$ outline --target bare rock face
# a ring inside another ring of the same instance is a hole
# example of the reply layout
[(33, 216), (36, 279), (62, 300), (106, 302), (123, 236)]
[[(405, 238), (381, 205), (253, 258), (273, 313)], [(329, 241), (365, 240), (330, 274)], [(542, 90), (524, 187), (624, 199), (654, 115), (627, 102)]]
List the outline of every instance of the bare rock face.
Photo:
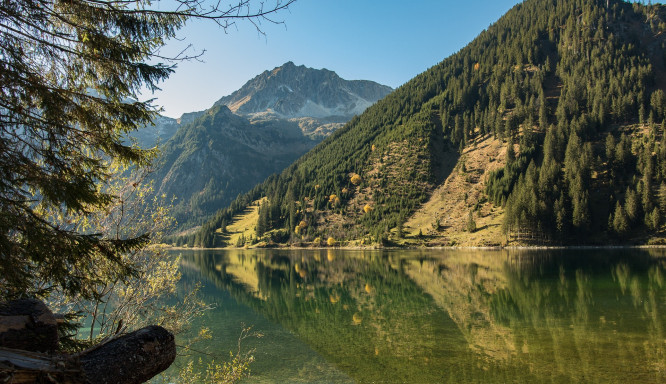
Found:
[(319, 70), (296, 65), (292, 62), (288, 62), (280, 67), (264, 72), (248, 82), (240, 89), (218, 101), (215, 105), (227, 105), (233, 112), (243, 115), (251, 115), (257, 113), (271, 112), (282, 118), (294, 118), (307, 117), (318, 118), (343, 117), (347, 120), (357, 114), (361, 113), (368, 107), (391, 92), (391, 88), (371, 81), (359, 80), (350, 81), (340, 78), (335, 72), (325, 69)]

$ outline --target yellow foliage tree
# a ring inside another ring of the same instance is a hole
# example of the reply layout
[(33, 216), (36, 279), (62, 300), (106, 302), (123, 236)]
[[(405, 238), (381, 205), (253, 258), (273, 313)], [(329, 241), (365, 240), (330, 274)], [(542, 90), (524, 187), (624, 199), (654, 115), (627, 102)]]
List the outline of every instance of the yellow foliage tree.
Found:
[(373, 209), (373, 208), (370, 204), (366, 204), (363, 208), (364, 212), (367, 213), (371, 212)]
[(301, 220), (297, 226), (295, 227), (294, 232), (297, 234), (301, 234), (305, 229), (308, 225), (306, 221), (302, 220)]
[(357, 185), (359, 185), (360, 184), (362, 180), (361, 176), (355, 173), (353, 173), (350, 180), (352, 184)]
[(339, 197), (335, 194), (331, 194), (329, 197), (329, 201), (333, 206), (337, 205), (341, 202), (340, 201)]
[(333, 237), (329, 237), (327, 240), (328, 247), (329, 246), (335, 246), (337, 242)]

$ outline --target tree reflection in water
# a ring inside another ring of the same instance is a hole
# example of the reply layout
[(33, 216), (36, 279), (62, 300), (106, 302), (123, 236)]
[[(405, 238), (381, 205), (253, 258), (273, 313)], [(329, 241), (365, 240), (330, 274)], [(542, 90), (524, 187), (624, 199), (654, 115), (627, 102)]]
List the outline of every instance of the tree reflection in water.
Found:
[(239, 302), (291, 332), (356, 382), (405, 382), (424, 383), (451, 380), (458, 382), (500, 381), (523, 382), (662, 382), (666, 381), (664, 319), (662, 313), (666, 308), (666, 295), (664, 284), (665, 252), (660, 250), (415, 251), (262, 250), (191, 251), (184, 254), (185, 266), (196, 269), (219, 289), (228, 292)]

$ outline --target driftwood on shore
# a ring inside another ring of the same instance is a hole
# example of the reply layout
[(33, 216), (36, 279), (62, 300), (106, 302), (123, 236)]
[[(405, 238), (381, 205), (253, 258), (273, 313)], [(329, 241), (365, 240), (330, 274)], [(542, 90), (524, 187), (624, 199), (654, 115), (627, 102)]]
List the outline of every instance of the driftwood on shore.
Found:
[(43, 303), (37, 300), (19, 300), (14, 302), (0, 304), (0, 383), (102, 383), (125, 384), (143, 383), (170, 366), (176, 355), (174, 336), (164, 328), (157, 326), (149, 326), (123, 336), (118, 337), (77, 354), (58, 353), (57, 319)]

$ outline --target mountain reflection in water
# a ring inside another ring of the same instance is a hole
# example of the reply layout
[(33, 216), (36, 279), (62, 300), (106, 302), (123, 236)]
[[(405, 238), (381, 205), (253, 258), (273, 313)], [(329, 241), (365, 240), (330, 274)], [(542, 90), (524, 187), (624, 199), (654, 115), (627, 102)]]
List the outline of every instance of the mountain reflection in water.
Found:
[[(203, 292), (205, 300), (214, 301), (216, 297), (230, 297), (215, 310), (228, 315), (230, 300), (238, 313), (231, 317), (265, 320), (264, 338), (255, 342), (257, 360), (253, 366), (252, 382), (346, 382), (369, 383), (511, 382), (523, 383), (548, 382), (564, 383), (615, 382), (657, 383), (666, 381), (665, 284), (666, 250), (540, 250), (528, 251), (432, 250), (414, 251), (264, 250), (183, 251), (183, 285), (202, 280), (207, 287)], [(222, 329), (238, 327), (216, 312), (206, 318)], [(300, 356), (294, 362), (271, 361), (270, 351), (281, 356)], [(223, 352), (234, 347), (215, 344)], [(282, 339), (270, 341), (274, 333)]]

